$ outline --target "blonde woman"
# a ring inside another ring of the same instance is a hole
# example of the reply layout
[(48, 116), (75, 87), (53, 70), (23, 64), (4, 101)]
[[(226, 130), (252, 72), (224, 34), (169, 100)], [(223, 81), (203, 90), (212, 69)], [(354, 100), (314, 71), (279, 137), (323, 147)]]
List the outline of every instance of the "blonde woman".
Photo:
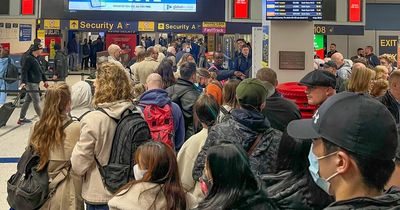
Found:
[(183, 64), (188, 62), (195, 63), (195, 61), (192, 55), (193, 54), (188, 53), (184, 53), (186, 54), (183, 54), (177, 65), (177, 70), (174, 74), (175, 78), (180, 78), (180, 69)]
[(371, 95), (375, 97), (379, 97), (384, 96), (387, 91), (389, 88), (389, 83), (388, 81), (383, 79), (378, 79), (380, 80), (376, 80), (373, 82), (373, 86), (371, 91)]
[(124, 70), (117, 65), (112, 63), (104, 63), (98, 71), (96, 79), (94, 83), (95, 89), (95, 93), (93, 99), (93, 106), (96, 108), (102, 108), (109, 116), (100, 111), (94, 111), (85, 115), (81, 121), (81, 136), (73, 151), (71, 159), (73, 170), (79, 175), (83, 177), (83, 185), (82, 196), (85, 201), (88, 210), (97, 209), (108, 209), (107, 203), (113, 196), (104, 186), (94, 158), (96, 157), (101, 165), (106, 165), (109, 159), (113, 138), (117, 124), (111, 117), (119, 120), (122, 113), (128, 109), (135, 108), (130, 100), (132, 97), (131, 92), (132, 92), (129, 80)]
[(353, 67), (352, 73), (348, 82), (347, 88), (349, 92), (369, 93), (372, 88), (372, 82), (375, 76), (375, 72), (374, 71), (370, 69), (365, 67), (364, 65), (360, 64), (360, 66)]
[[(81, 197), (81, 177), (75, 174), (70, 168), (70, 159), (72, 151), (76, 143), (79, 139), (80, 127), (80, 123), (72, 120), (67, 116), (71, 109), (71, 94), (68, 85), (64, 83), (58, 83), (48, 89), (46, 93), (43, 112), (39, 121), (33, 126), (30, 138), (30, 143), (34, 149), (40, 156), (40, 161), (38, 167), (38, 171), (47, 169), (50, 181), (58, 176), (63, 178), (56, 190), (54, 194), (40, 209), (57, 210), (75, 210), (83, 209), (83, 201)], [(51, 182), (50, 187), (56, 184)]]
[(396, 62), (394, 61), (396, 61), (395, 56), (388, 54), (384, 54), (380, 56), (379, 55), (380, 65), (381, 65), (385, 66), (388, 70), (390, 75), (394, 70), (397, 70), (397, 68), (392, 65)]
[(375, 67), (375, 70), (376, 74), (375, 79), (377, 80), (381, 79), (388, 80), (389, 76), (389, 71), (387, 67), (382, 65), (379, 65)]

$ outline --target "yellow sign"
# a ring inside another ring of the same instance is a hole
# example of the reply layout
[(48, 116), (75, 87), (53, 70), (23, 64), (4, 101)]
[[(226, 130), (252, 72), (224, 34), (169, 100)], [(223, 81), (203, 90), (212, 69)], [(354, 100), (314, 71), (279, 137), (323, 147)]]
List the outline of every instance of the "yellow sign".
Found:
[(56, 30), (60, 29), (60, 20), (49, 20), (45, 19), (44, 22), (44, 29), (56, 29)]
[(165, 24), (163, 23), (158, 23), (158, 30), (164, 30), (165, 28)]
[(43, 41), (41, 42), (44, 43), (45, 37), (45, 30), (37, 30), (37, 38)]
[(154, 31), (155, 29), (155, 23), (152, 21), (139, 21), (138, 24), (138, 31)]
[(203, 22), (203, 27), (210, 28), (226, 28), (226, 22)]
[(79, 21), (77, 20), (70, 20), (70, 29), (73, 30), (78, 30), (79, 28)]
[(53, 59), (55, 56), (55, 52), (56, 54), (54, 47), (55, 43), (55, 39), (51, 39), (50, 44), (50, 59)]

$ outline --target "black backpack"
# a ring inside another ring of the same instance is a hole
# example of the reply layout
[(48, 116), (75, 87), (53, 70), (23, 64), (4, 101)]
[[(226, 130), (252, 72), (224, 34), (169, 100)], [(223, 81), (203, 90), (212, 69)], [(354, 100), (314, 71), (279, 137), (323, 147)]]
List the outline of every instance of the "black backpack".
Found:
[(3, 76), (4, 79), (6, 83), (10, 84), (13, 83), (18, 80), (19, 72), (17, 67), (11, 62), (11, 58), (8, 58), (8, 61), (7, 68), (4, 73)]
[[(48, 164), (40, 171), (36, 171), (36, 167), (39, 165), (40, 157), (34, 149), (32, 145), (29, 145), (19, 160), (17, 167), (17, 172), (11, 176), (7, 183), (7, 202), (13, 209), (20, 210), (32, 210), (39, 209), (53, 194), (57, 188), (57, 186), (63, 182), (69, 173), (70, 165), (69, 160), (60, 173), (49, 183), (48, 171), (47, 168)], [(63, 126), (63, 130), (74, 121), (70, 120)]]
[(121, 119), (116, 119), (108, 115), (102, 108), (97, 110), (102, 112), (114, 120), (117, 124), (116, 130), (114, 136), (108, 164), (104, 166), (101, 165), (96, 157), (94, 157), (104, 184), (108, 191), (114, 193), (124, 185), (134, 179), (133, 167), (134, 165), (134, 153), (139, 146), (144, 143), (151, 140), (151, 136), (149, 128), (146, 122), (141, 115), (139, 111), (135, 110), (133, 111), (129, 109), (125, 110), (121, 115)]

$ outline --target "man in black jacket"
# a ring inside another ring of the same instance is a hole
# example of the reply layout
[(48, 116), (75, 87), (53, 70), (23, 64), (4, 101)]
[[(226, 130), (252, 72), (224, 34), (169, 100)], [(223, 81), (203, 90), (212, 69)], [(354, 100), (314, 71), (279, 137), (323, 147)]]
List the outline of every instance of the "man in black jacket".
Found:
[(68, 75), (68, 56), (64, 50), (62, 50), (60, 44), (56, 43), (53, 48), (57, 51), (56, 52), (54, 59), (54, 67), (53, 74), (54, 72), (53, 78), (54, 80), (58, 80), (65, 81), (65, 80)]
[[(43, 49), (41, 45), (34, 45), (31, 53), (27, 57), (24, 65), (22, 68), (20, 89), (24, 88), (28, 91), (39, 91), (39, 84), (42, 80), (44, 83), (44, 85), (47, 89), (48, 83), (47, 85), (46, 79), (39, 61), (38, 58), (41, 53)], [(20, 117), (17, 123), (22, 124), (32, 122), (25, 118), (28, 109), (31, 102), (33, 101), (35, 111), (39, 117), (41, 116), (40, 97), (39, 92), (28, 92), (25, 97), (25, 101), (21, 109)]]
[(335, 201), (326, 208), (330, 210), (349, 209), (400, 209), (400, 188), (391, 188), (385, 192), (384, 188), (395, 168), (394, 160), (398, 143), (398, 135), (395, 122), (390, 113), (380, 102), (364, 93), (344, 92), (333, 96), (322, 104), (314, 115), (312, 119), (299, 120), (293, 121), (289, 124), (287, 130), (289, 135), (297, 139), (313, 139), (308, 158), (310, 163), (309, 170), (315, 183), (328, 194), (334, 197)]
[(384, 104), (391, 113), (395, 120), (397, 125), (399, 126), (400, 122), (399, 116), (400, 112), (400, 102), (399, 104), (400, 98), (400, 71), (398, 70), (394, 70), (396, 71), (393, 71), (389, 78), (389, 89), (384, 96), (378, 98), (379, 101)]
[(291, 120), (301, 119), (301, 114), (299, 109), (295, 103), (284, 98), (282, 96), (279, 92), (277, 92), (275, 88), (278, 84), (277, 77), (275, 71), (269, 68), (263, 68), (257, 71), (256, 78), (264, 82), (267, 87), (271, 90), (269, 92), (270, 96), (266, 98), (267, 106), (261, 112), (267, 117), (271, 124), (271, 127), (279, 130), (283, 132), (285, 131), (288, 124)]
[(367, 46), (365, 49), (365, 54), (366, 54), (365, 58), (367, 59), (369, 65), (373, 67), (375, 67), (380, 64), (379, 58), (373, 53), (373, 47), (371, 46)]
[(194, 84), (196, 80), (196, 63), (187, 62), (181, 66), (180, 71), (181, 78), (178, 79), (176, 84), (166, 89), (168, 95), (174, 103), (178, 104), (182, 111), (184, 116), (185, 128), (186, 133), (185, 134), (185, 139), (189, 138), (196, 133), (197, 129), (195, 127), (193, 117), (193, 107), (197, 99), (200, 95), (200, 92), (196, 88)]
[(240, 108), (231, 110), (230, 118), (226, 121), (216, 125), (211, 128), (205, 143), (196, 160), (193, 170), (193, 177), (196, 181), (202, 174), (208, 149), (212, 146), (227, 142), (234, 143), (240, 145), (248, 152), (251, 168), (255, 175), (260, 176), (271, 173), (275, 173), (278, 153), (282, 132), (272, 128), (267, 118), (261, 112), (266, 105), (266, 97), (268, 93), (266, 88), (259, 79), (249, 78), (242, 81), (238, 86), (236, 90), (236, 95)]

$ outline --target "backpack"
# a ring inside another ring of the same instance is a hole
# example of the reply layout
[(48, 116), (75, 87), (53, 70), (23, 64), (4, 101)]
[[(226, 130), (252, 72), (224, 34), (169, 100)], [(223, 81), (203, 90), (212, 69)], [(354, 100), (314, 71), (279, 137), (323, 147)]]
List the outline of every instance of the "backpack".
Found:
[(143, 112), (145, 121), (146, 121), (150, 129), (151, 135), (153, 140), (156, 141), (165, 143), (175, 150), (174, 143), (174, 139), (175, 135), (174, 130), (174, 123), (171, 104), (167, 104), (163, 107), (160, 107), (154, 104), (147, 105), (141, 104), (144, 108)]
[[(7, 183), (7, 202), (13, 209), (22, 210), (30, 210), (39, 209), (55, 192), (57, 188), (65, 179), (69, 175), (70, 167), (70, 162), (68, 161), (60, 172), (59, 172), (50, 183), (47, 168), (48, 164), (40, 171), (36, 171), (36, 167), (38, 166), (40, 159), (39, 154), (35, 151), (33, 146), (29, 144), (19, 161), (17, 167), (17, 172), (11, 176)], [(63, 130), (74, 121), (70, 120), (63, 126)]]
[(124, 185), (135, 178), (133, 170), (134, 162), (134, 153), (139, 146), (151, 139), (150, 131), (146, 122), (142, 117), (139, 111), (127, 109), (121, 114), (121, 118), (119, 120), (112, 117), (103, 109), (99, 108), (97, 110), (102, 112), (114, 120), (117, 124), (116, 130), (113, 139), (108, 165), (102, 166), (96, 157), (94, 157), (104, 184), (108, 191), (114, 193)]
[(16, 82), (18, 80), (19, 72), (17, 67), (11, 62), (11, 58), (8, 58), (8, 62), (7, 67), (3, 75), (3, 77), (6, 83), (10, 84)]

